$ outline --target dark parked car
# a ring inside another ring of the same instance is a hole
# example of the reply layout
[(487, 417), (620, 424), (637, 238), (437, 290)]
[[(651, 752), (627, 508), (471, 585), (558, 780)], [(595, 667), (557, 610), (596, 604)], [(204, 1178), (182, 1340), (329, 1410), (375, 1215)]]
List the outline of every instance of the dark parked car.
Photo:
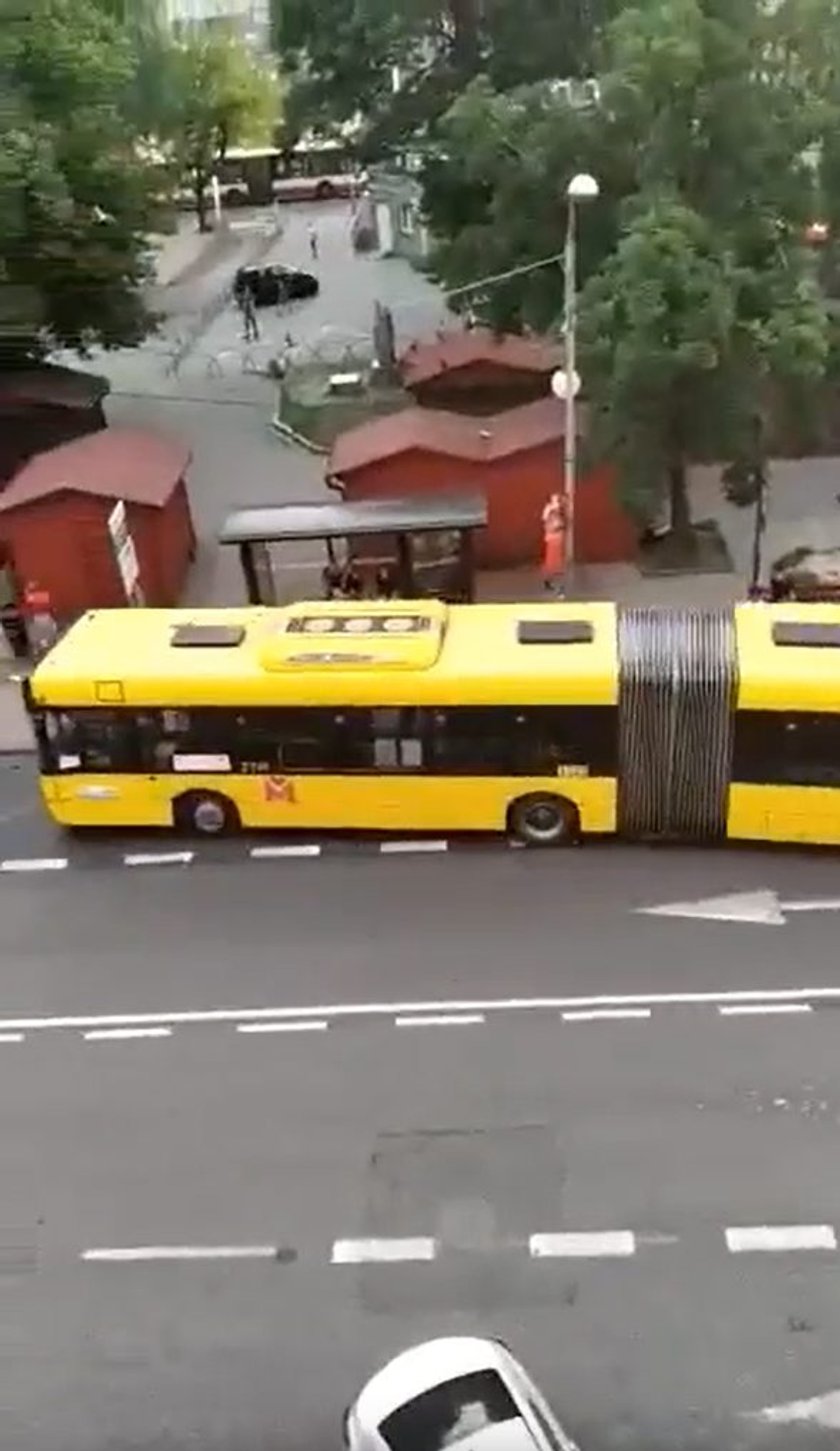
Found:
[(252, 266), (239, 268), (234, 279), (234, 296), (239, 299), (245, 290), (250, 290), (255, 307), (274, 306), (284, 302), (302, 300), (316, 296), (319, 291), (319, 281), (315, 276), (302, 270), (278, 264), (274, 264), (263, 267)]

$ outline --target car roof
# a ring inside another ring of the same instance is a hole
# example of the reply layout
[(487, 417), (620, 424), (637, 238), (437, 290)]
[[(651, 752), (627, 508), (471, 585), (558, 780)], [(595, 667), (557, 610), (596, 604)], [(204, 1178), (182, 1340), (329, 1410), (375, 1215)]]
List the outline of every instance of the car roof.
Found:
[[(394, 1358), (369, 1380), (360, 1394), (356, 1405), (359, 1416), (364, 1422), (378, 1425), (398, 1408), (426, 1391), (454, 1379), (485, 1369), (496, 1369), (505, 1380), (503, 1354), (496, 1342), (476, 1337), (455, 1337), (437, 1338), (408, 1349)], [(464, 1451), (470, 1446), (470, 1442), (460, 1443)]]

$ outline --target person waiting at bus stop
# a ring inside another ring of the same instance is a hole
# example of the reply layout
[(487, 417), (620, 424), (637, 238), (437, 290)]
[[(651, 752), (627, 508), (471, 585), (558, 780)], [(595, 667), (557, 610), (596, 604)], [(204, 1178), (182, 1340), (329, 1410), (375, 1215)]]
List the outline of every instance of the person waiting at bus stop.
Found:
[(567, 514), (565, 501), (558, 492), (553, 492), (550, 496), (542, 512), (543, 545), (542, 558), (542, 570), (543, 586), (546, 591), (556, 595), (564, 595)]

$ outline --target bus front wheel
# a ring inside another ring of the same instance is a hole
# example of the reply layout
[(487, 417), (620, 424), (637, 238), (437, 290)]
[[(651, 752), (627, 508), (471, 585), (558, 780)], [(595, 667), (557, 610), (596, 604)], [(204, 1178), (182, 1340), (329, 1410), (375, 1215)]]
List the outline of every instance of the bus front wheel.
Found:
[(573, 803), (556, 795), (535, 793), (517, 799), (511, 804), (508, 815), (508, 827), (513, 835), (528, 846), (541, 847), (552, 847), (572, 844), (579, 839), (580, 827), (578, 812)]
[(175, 827), (190, 834), (210, 837), (228, 835), (239, 829), (240, 823), (238, 812), (233, 802), (219, 792), (187, 792), (173, 803)]

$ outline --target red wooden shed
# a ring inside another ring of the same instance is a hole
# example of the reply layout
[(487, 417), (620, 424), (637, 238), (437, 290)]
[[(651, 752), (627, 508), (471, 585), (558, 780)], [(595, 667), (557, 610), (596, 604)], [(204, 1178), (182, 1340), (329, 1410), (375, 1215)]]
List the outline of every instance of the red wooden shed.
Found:
[(110, 388), (107, 378), (53, 364), (43, 363), (22, 369), (0, 369), (0, 483), (10, 479), (34, 455), (107, 426), (103, 405)]
[(493, 414), (549, 395), (551, 374), (563, 365), (563, 348), (542, 337), (497, 334), (483, 327), (461, 330), (441, 330), (432, 340), (412, 343), (400, 360), (400, 372), (403, 383), (419, 406), (475, 415)]
[(61, 620), (71, 619), (88, 608), (126, 605), (126, 592), (107, 523), (117, 502), (124, 502), (126, 528), (133, 542), (139, 569), (139, 584), (145, 604), (163, 606), (177, 605), (195, 549), (195, 537), (185, 480), (191, 452), (184, 444), (141, 431), (120, 428), (102, 430), (38, 455), (21, 468), (0, 496), (0, 545), (9, 556), (20, 585), (33, 581), (50, 595), (54, 615)]
[[(552, 396), (489, 418), (478, 418), (414, 408), (372, 420), (341, 435), (335, 442), (328, 466), (328, 482), (340, 488), (348, 501), (447, 491), (482, 492), (488, 501), (488, 527), (476, 536), (477, 563), (486, 568), (507, 568), (537, 564), (541, 554), (542, 531), (541, 514), (549, 494), (562, 488), (563, 405)], [(582, 563), (616, 562), (635, 556), (638, 532), (617, 503), (612, 470), (603, 466), (585, 473), (579, 481), (576, 498), (576, 557)], [(585, 409), (578, 414), (585, 423)]]

